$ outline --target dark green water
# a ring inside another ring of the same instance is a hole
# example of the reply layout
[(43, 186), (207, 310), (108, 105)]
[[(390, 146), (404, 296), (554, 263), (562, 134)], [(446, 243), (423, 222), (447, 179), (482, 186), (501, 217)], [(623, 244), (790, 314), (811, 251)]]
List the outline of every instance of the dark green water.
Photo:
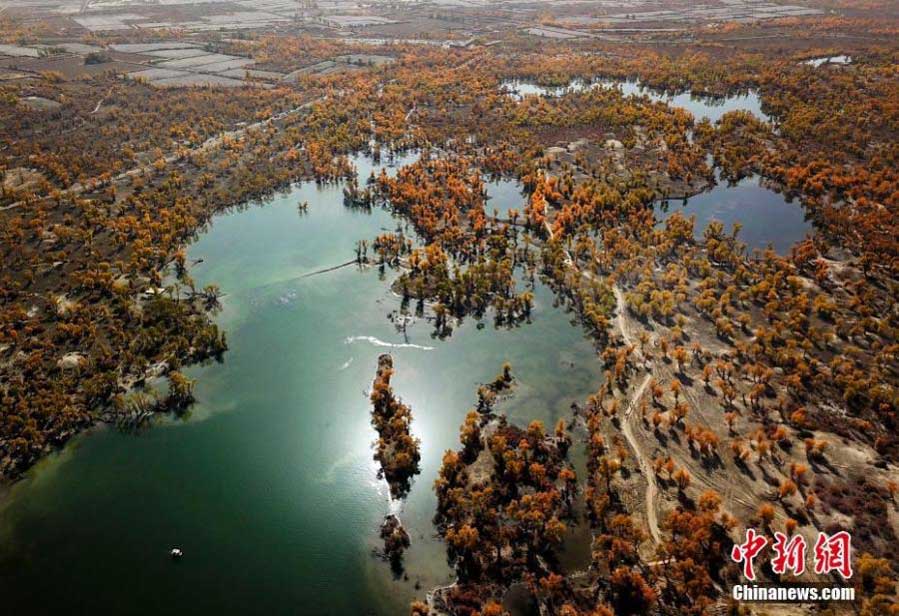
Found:
[[(431, 338), (431, 325), (420, 319), (409, 326), (407, 340), (386, 317), (400, 305), (376, 270), (350, 267), (305, 279), (300, 275), (351, 260), (356, 240), (394, 228), (397, 222), (384, 212), (361, 213), (345, 210), (339, 188), (304, 185), (266, 205), (220, 216), (190, 250), (191, 257), (205, 260), (192, 270), (199, 284), (218, 283), (226, 294), (219, 320), (227, 332), (230, 349), (222, 363), (192, 368), (198, 402), (185, 420), (162, 418), (153, 428), (134, 435), (103, 428), (75, 439), (67, 448), (43, 461), (0, 502), (0, 596), (6, 613), (406, 615), (409, 600), (450, 579), (443, 547), (434, 537), (432, 485), (444, 450), (458, 445), (458, 426), (475, 400), (475, 386), (492, 378), (508, 360), (520, 382), (515, 396), (501, 407), (516, 421), (540, 418), (550, 424), (598, 386), (601, 371), (590, 343), (561, 310), (552, 307), (552, 294), (538, 286), (533, 322), (514, 329), (479, 328), (469, 319), (445, 342)], [(393, 387), (414, 409), (413, 431), (422, 441), (422, 469), (406, 502), (390, 502), (386, 485), (376, 478), (367, 396), (380, 352), (392, 352), (397, 372)], [(372, 556), (381, 519), (389, 511), (398, 512), (413, 539), (405, 558), (409, 580), (394, 580), (387, 564)], [(176, 545), (186, 554), (176, 563), (167, 554)], [(309, 201), (309, 213), (299, 216), (296, 203)], [(360, 160), (360, 177), (368, 177), (368, 166)], [(586, 537), (573, 547), (583, 555)]]

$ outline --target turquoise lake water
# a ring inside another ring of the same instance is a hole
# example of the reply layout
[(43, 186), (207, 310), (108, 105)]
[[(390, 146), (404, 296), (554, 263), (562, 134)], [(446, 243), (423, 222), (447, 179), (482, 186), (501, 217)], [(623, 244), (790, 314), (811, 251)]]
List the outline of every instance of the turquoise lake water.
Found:
[[(515, 395), (500, 406), (516, 423), (539, 419), (550, 425), (598, 388), (602, 374), (595, 350), (568, 313), (553, 306), (553, 293), (537, 283), (532, 322), (509, 329), (467, 319), (445, 341), (433, 337), (431, 323), (415, 317), (403, 334), (387, 316), (400, 310), (400, 300), (390, 291), (391, 274), (353, 266), (310, 277), (304, 275), (352, 260), (356, 242), (396, 228), (399, 222), (385, 211), (362, 212), (344, 208), (341, 187), (303, 184), (267, 202), (218, 216), (189, 249), (197, 284), (218, 283), (224, 295), (218, 320), (230, 342), (224, 361), (191, 368), (198, 401), (184, 419), (160, 417), (151, 429), (129, 434), (105, 427), (82, 435), (38, 465), (0, 501), (0, 589), (6, 605), (35, 613), (63, 611), (140, 614), (247, 614), (406, 615), (408, 603), (431, 587), (451, 581), (451, 572), (431, 520), (437, 503), (431, 488), (444, 450), (458, 447), (458, 427), (476, 399), (476, 386), (493, 378), (507, 360), (518, 380)], [(656, 209), (660, 219), (679, 209), (697, 216), (697, 233), (712, 219), (742, 223), (741, 239), (754, 249), (770, 243), (781, 253), (812, 230), (801, 207), (750, 177), (733, 186), (720, 184), (709, 192)], [(380, 352), (394, 355), (394, 390), (413, 408), (413, 432), (423, 441), (421, 470), (406, 501), (391, 502), (386, 484), (377, 478), (367, 396)], [(373, 555), (384, 514), (398, 513), (413, 539), (405, 558), (407, 578), (395, 579), (388, 565)], [(674, 97), (669, 100), (713, 121), (732, 107), (762, 113), (758, 98), (751, 94), (722, 103)], [(488, 181), (488, 214), (525, 208), (518, 181)], [(587, 561), (589, 536), (573, 532), (568, 542), (570, 566)], [(373, 165), (357, 156), (360, 179), (367, 178)], [(177, 545), (186, 555), (174, 563), (167, 553)], [(618, 84), (628, 93), (639, 93), (639, 85)], [(304, 215), (296, 207), (303, 200), (310, 205)], [(528, 94), (526, 84), (515, 84), (520, 94)]]
[[(59, 453), (49, 456), (12, 488), (0, 507), (0, 589), (6, 606), (53, 612), (77, 606), (77, 612), (122, 613), (381, 615), (407, 614), (408, 602), (452, 577), (431, 521), (437, 503), (431, 488), (444, 450), (458, 447), (458, 427), (476, 400), (477, 385), (492, 379), (507, 360), (519, 380), (514, 397), (500, 407), (521, 424), (538, 417), (550, 425), (598, 387), (601, 371), (592, 345), (564, 311), (553, 307), (553, 294), (538, 284), (532, 323), (507, 330), (465, 320), (446, 341), (431, 337), (432, 325), (417, 318), (402, 335), (387, 317), (401, 304), (377, 270), (349, 267), (304, 279), (303, 274), (352, 260), (356, 241), (395, 228), (397, 222), (387, 212), (354, 212), (343, 207), (341, 189), (306, 184), (265, 205), (221, 215), (190, 249), (190, 258), (204, 260), (191, 271), (199, 284), (217, 283), (225, 294), (218, 320), (227, 333), (230, 348), (222, 362), (191, 368), (198, 401), (185, 419), (162, 418), (150, 429), (134, 434), (105, 428), (78, 437)], [(414, 410), (413, 432), (422, 440), (422, 468), (406, 501), (392, 503), (372, 457), (368, 391), (382, 352), (392, 352), (395, 363), (394, 389)], [(398, 512), (413, 540), (405, 559), (408, 579), (395, 580), (387, 564), (373, 556), (379, 524), (387, 512)], [(581, 538), (571, 552), (585, 558), (587, 538)], [(178, 545), (185, 553), (183, 560), (171, 561), (168, 551)], [(295, 205), (308, 200), (308, 213), (300, 216)], [(369, 174), (360, 158), (360, 176)]]

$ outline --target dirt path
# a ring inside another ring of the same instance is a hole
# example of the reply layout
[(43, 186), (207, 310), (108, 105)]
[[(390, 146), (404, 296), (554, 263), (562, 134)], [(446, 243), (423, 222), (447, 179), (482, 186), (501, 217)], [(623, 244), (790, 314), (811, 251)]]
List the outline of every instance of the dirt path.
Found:
[(642, 355), (630, 335), (628, 330), (625, 316), (626, 304), (623, 292), (616, 284), (613, 289), (616, 300), (616, 322), (621, 335), (626, 345), (634, 347), (637, 355)]
[[(624, 295), (619, 286), (615, 285), (612, 287), (616, 300), (616, 323), (625, 345), (634, 347), (636, 355), (642, 356), (642, 354), (630, 335), (627, 325), (625, 314), (626, 314), (626, 304)], [(592, 280), (596, 277), (592, 272), (578, 268), (567, 249), (563, 249), (566, 265), (580, 273), (583, 276)], [(543, 221), (551, 240), (553, 237), (553, 233), (548, 221)]]
[[(641, 449), (634, 435), (631, 421), (633, 412), (653, 377), (653, 372), (649, 372), (644, 378), (631, 397), (622, 421), (622, 432), (635, 454), (639, 466), (646, 481), (645, 501), (647, 521), (653, 541), (657, 544), (661, 543), (661, 534), (658, 526), (657, 513), (655, 505), (657, 490), (655, 475), (647, 458)], [(625, 315), (626, 307), (625, 298), (621, 288), (616, 285), (612, 287), (616, 300), (616, 323), (620, 334), (626, 345), (633, 347), (637, 356), (642, 356), (638, 346), (634, 342), (629, 332)]]
[(622, 424), (622, 432), (634, 452), (642, 473), (647, 482), (645, 496), (647, 522), (653, 541), (657, 544), (661, 543), (661, 535), (658, 524), (655, 502), (657, 491), (655, 476), (647, 459), (634, 436), (631, 421), (633, 411), (652, 379), (651, 372), (644, 379), (635, 391), (626, 410)]
[(103, 103), (110, 94), (112, 92), (112, 88), (109, 88), (102, 96), (95, 107), (90, 113), (95, 114), (99, 112)]
[[(645, 501), (647, 522), (652, 540), (657, 544), (661, 544), (661, 533), (659, 529), (655, 502), (658, 489), (655, 476), (648, 459), (641, 449), (634, 435), (631, 421), (633, 412), (653, 377), (652, 371), (646, 375), (631, 397), (622, 420), (622, 432), (630, 447), (633, 451), (646, 482)], [(634, 344), (627, 327), (625, 298), (623, 292), (618, 286), (614, 285), (613, 290), (616, 300), (616, 324), (620, 334), (626, 345), (634, 347), (636, 355), (642, 357), (639, 346)], [(569, 252), (565, 250), (566, 264), (590, 279), (594, 278), (592, 272), (578, 269)], [(547, 231), (553, 236), (549, 224), (545, 222)]]

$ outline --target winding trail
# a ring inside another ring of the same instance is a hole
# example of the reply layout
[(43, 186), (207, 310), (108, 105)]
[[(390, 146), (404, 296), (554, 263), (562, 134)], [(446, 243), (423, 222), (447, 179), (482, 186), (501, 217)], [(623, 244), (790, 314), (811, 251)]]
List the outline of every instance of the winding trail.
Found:
[(626, 307), (625, 299), (622, 291), (617, 285), (613, 285), (613, 290), (616, 300), (616, 321), (622, 337), (627, 345), (632, 346), (633, 344), (632, 340), (629, 335), (626, 325), (624, 314)]
[[(655, 544), (661, 544), (662, 538), (658, 523), (658, 517), (655, 503), (658, 490), (655, 475), (647, 458), (635, 438), (631, 421), (633, 412), (653, 377), (651, 370), (644, 378), (631, 397), (624, 414), (621, 430), (630, 447), (634, 453), (641, 471), (646, 481), (645, 502), (647, 522), (651, 536)], [(617, 284), (612, 286), (616, 301), (616, 316), (615, 321), (620, 334), (626, 345), (634, 348), (634, 352), (638, 357), (644, 358), (639, 346), (635, 344), (629, 332), (625, 315), (626, 303), (623, 291)], [(594, 275), (589, 271), (579, 269), (568, 251), (564, 250), (566, 257), (566, 265), (585, 277), (593, 279)], [(552, 231), (549, 225), (545, 220), (545, 226), (552, 239)]]
[(634, 393), (627, 407), (622, 424), (622, 432), (634, 452), (642, 473), (646, 480), (646, 488), (645, 497), (647, 522), (653, 541), (657, 544), (661, 543), (661, 534), (659, 529), (655, 501), (658, 490), (654, 473), (647, 459), (634, 436), (631, 422), (631, 418), (637, 402), (641, 398), (652, 379), (651, 372), (644, 379)]
[(95, 114), (99, 112), (103, 103), (110, 94), (112, 92), (112, 88), (109, 88), (102, 96), (95, 107), (90, 113)]
[[(655, 475), (647, 458), (641, 449), (634, 435), (631, 421), (633, 412), (653, 377), (653, 373), (650, 371), (631, 396), (622, 423), (622, 432), (630, 447), (634, 452), (639, 466), (646, 481), (645, 501), (647, 521), (652, 539), (657, 544), (661, 544), (661, 534), (659, 529), (655, 501), (658, 490)], [(625, 316), (626, 305), (624, 295), (619, 286), (614, 285), (613, 290), (616, 300), (616, 323), (622, 338), (628, 346), (634, 347), (636, 355), (643, 357), (639, 347), (634, 344), (628, 329)]]

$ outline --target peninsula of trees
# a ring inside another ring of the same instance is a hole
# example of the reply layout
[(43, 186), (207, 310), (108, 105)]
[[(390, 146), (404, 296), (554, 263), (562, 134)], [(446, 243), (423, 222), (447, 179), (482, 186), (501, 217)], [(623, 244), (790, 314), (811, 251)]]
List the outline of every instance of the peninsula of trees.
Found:
[(419, 473), (420, 447), (419, 440), (411, 434), (412, 415), (410, 407), (394, 396), (390, 381), (394, 371), (392, 357), (388, 354), (382, 354), (378, 359), (377, 372), (370, 397), (372, 405), (372, 423), (378, 435), (376, 446), (375, 459), (380, 463), (380, 471), (390, 487), (391, 496), (396, 499), (404, 497), (409, 491), (412, 478)]

